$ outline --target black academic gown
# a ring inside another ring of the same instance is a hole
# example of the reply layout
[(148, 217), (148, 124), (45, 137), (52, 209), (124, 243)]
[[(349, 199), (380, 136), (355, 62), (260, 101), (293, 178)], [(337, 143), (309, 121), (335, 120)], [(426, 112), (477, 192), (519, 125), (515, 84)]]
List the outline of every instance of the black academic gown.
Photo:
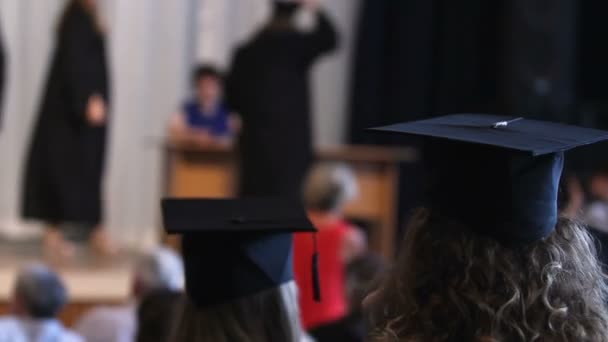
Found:
[(243, 117), (243, 130), (240, 142), (240, 195), (245, 196), (298, 196), (301, 182), (312, 158), (310, 86), (309, 77), (311, 67), (317, 58), (335, 48), (337, 43), (337, 34), (329, 19), (320, 11), (318, 27), (312, 32), (305, 33), (292, 30), (264, 29), (251, 41), (236, 51), (227, 85), (227, 100), (232, 109)]
[(99, 94), (107, 100), (109, 91), (108, 71), (103, 36), (96, 28), (93, 18), (78, 4), (74, 3), (68, 10), (60, 27), (57, 42), (36, 123), (26, 164), (22, 212), (24, 218), (41, 220), (48, 223), (74, 223), (92, 225), (99, 223), (101, 216), (101, 182), (106, 142), (106, 127), (94, 127), (89, 124), (85, 115), (88, 100), (91, 95)]

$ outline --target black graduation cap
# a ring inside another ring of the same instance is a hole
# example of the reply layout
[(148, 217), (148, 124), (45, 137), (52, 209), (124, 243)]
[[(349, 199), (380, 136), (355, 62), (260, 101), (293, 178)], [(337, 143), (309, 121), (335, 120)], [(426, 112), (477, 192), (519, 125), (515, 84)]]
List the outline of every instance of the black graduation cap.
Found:
[(544, 238), (554, 230), (558, 217), (557, 201), (565, 151), (580, 146), (608, 139), (608, 132), (592, 129), (514, 117), (478, 114), (455, 114), (426, 120), (398, 124), (372, 129), (376, 131), (423, 136), (427, 137), (424, 152), (429, 182), (429, 205), (432, 210), (467, 224), (482, 233), (509, 244), (524, 244)]
[[(162, 204), (164, 226), (168, 233), (182, 234), (182, 251), (185, 267), (186, 291), (195, 304), (201, 308), (223, 303), (276, 287), (293, 279), (292, 242), (292, 232), (317, 232), (306, 216), (305, 210), (298, 201), (284, 198), (266, 199), (213, 200), (209, 199), (163, 199)], [(320, 295), (318, 292), (317, 257), (315, 252), (312, 263), (317, 299)]]

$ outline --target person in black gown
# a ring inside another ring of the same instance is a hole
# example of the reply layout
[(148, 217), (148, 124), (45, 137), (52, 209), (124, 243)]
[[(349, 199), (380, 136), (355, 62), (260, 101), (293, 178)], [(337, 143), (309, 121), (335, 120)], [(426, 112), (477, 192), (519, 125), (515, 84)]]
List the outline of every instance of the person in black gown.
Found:
[(64, 256), (72, 253), (72, 248), (65, 240), (61, 229), (67, 224), (94, 228), (91, 238), (92, 245), (98, 252), (109, 253), (111, 248), (103, 229), (99, 228), (102, 210), (101, 185), (106, 143), (107, 121), (106, 109), (109, 95), (109, 81), (104, 40), (104, 30), (98, 17), (95, 0), (71, 0), (67, 6), (59, 23), (55, 49), (26, 164), (22, 209), (23, 218), (44, 221), (48, 226), (45, 241), (45, 251)]
[[(320, 8), (317, 0), (284, 1), (273, 1), (274, 9), (272, 18), (254, 38), (236, 51), (227, 83), (226, 93), (228, 105), (242, 117), (243, 124), (240, 142), (240, 196), (299, 196), (301, 182), (312, 158), (309, 75), (311, 67), (318, 57), (333, 50), (337, 46), (338, 36), (330, 20)], [(316, 28), (309, 32), (299, 31), (294, 24), (294, 15), (302, 5), (316, 14), (318, 20)]]

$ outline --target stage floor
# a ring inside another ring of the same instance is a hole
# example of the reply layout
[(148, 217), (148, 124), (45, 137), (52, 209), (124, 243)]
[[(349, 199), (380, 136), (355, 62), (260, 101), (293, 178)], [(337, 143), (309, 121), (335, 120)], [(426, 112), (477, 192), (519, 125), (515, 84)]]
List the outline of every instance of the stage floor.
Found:
[(115, 303), (125, 301), (129, 295), (131, 275), (131, 267), (135, 258), (134, 254), (126, 253), (111, 259), (102, 260), (93, 256), (87, 249), (81, 246), (77, 250), (76, 257), (68, 261), (58, 262), (52, 262), (43, 258), (41, 252), (41, 241), (37, 239), (22, 241), (11, 241), (0, 239), (0, 303), (6, 304), (10, 298), (14, 284), (15, 278), (19, 268), (30, 263), (41, 262), (51, 266), (60, 273), (67, 287), (72, 302), (109, 303)]

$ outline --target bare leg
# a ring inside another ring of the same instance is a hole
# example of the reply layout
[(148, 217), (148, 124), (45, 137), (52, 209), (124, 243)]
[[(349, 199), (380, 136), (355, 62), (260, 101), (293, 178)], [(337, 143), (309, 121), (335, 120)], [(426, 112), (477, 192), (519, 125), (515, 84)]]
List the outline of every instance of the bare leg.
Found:
[(101, 256), (108, 257), (116, 255), (118, 253), (118, 249), (114, 243), (112, 242), (107, 233), (107, 230), (100, 226), (97, 226), (91, 234), (89, 243), (91, 250)]
[(73, 245), (64, 239), (62, 231), (55, 226), (51, 226), (46, 229), (44, 239), (44, 254), (49, 257), (56, 258), (69, 258), (73, 257), (75, 253), (75, 249)]

